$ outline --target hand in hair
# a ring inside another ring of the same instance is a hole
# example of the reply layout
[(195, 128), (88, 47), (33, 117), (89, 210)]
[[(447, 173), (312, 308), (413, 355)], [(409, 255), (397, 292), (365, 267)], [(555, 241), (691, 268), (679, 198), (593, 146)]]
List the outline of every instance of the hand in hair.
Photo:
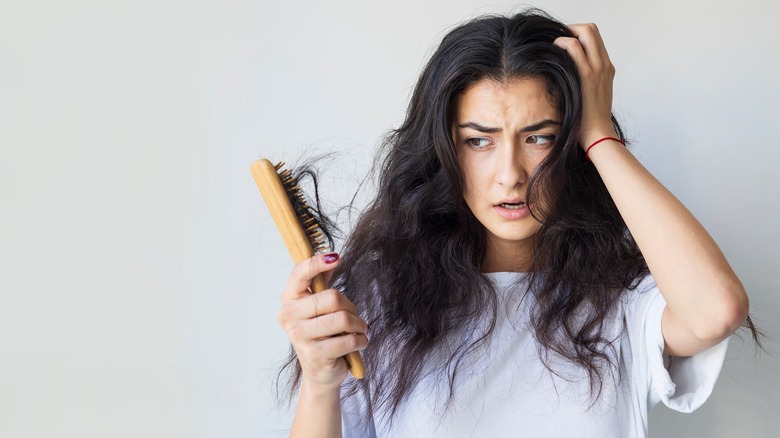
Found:
[[(664, 338), (664, 353), (677, 356), (690, 356), (703, 351), (722, 341), (743, 324), (748, 316), (749, 302), (745, 289), (713, 239), (691, 213), (619, 142), (611, 140), (604, 142), (589, 155), (643, 256), (667, 304), (662, 317), (662, 330)], [(571, 56), (578, 68), (582, 84), (583, 110), (580, 140), (583, 149), (604, 137), (617, 137), (611, 123), (610, 114), (614, 71), (597, 28), (592, 24), (568, 26), (577, 38), (557, 37), (555, 44), (565, 49)], [(753, 330), (752, 322), (748, 319), (746, 325)]]
[(553, 43), (566, 50), (573, 59), (578, 68), (580, 74), (583, 102), (583, 113), (580, 132), (580, 144), (584, 149), (595, 141), (606, 136), (617, 137), (611, 119), (613, 79), (615, 74), (615, 68), (610, 60), (603, 41), (596, 24), (570, 24), (569, 28), (577, 37), (558, 37)]

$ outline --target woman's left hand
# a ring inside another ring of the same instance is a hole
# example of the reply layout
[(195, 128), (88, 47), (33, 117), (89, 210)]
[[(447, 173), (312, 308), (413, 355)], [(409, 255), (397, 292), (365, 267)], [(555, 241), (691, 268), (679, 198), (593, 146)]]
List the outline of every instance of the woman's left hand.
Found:
[(560, 37), (555, 40), (554, 44), (566, 50), (573, 59), (578, 68), (581, 81), (583, 104), (583, 109), (580, 139), (580, 144), (584, 148), (601, 138), (608, 136), (613, 137), (617, 136), (611, 121), (612, 92), (615, 69), (610, 60), (596, 24), (574, 24), (567, 26), (577, 37)]

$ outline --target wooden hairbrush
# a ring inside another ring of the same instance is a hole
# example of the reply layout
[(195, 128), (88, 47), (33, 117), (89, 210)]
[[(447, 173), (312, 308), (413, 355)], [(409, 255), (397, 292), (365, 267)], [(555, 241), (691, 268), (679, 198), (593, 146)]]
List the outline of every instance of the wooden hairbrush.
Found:
[[(324, 249), (325, 241), (320, 229), (319, 224), (312, 214), (295, 177), (289, 169), (282, 169), (284, 163), (273, 164), (266, 159), (260, 159), (251, 164), (251, 172), (265, 202), (289, 252), (294, 262), (297, 263)], [(359, 353), (355, 351), (344, 356), (350, 371), (355, 378), (360, 379), (365, 376), (365, 366)], [(312, 281), (310, 288), (314, 294), (327, 289), (327, 285), (322, 275), (317, 275)]]

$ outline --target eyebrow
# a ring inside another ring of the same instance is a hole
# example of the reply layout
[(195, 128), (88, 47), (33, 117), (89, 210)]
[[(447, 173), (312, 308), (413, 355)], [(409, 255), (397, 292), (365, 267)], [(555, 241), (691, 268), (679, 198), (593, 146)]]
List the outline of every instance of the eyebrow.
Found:
[[(503, 128), (493, 127), (488, 127), (484, 126), (472, 121), (457, 125), (460, 128), (469, 128), (485, 133), (494, 133), (501, 132)], [(525, 127), (520, 130), (520, 132), (526, 132), (539, 130), (552, 125), (560, 126), (560, 122), (550, 119), (546, 119), (541, 121)]]

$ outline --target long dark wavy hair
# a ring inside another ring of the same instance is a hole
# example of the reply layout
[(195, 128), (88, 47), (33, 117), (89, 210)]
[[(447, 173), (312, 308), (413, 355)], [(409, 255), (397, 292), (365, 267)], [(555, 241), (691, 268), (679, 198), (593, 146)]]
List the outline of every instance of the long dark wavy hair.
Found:
[[(604, 338), (605, 321), (624, 291), (635, 287), (649, 269), (594, 166), (588, 162), (578, 142), (582, 105), (580, 80), (576, 66), (568, 53), (552, 43), (559, 36), (574, 36), (564, 24), (533, 8), (511, 16), (484, 16), (465, 23), (450, 31), (427, 63), (414, 90), (403, 124), (388, 134), (375, 165), (379, 190), (356, 224), (341, 253), (342, 263), (334, 274), (334, 285), (353, 302), (371, 328), (370, 341), (363, 354), (369, 372), (363, 380), (347, 380), (345, 395), (368, 389), (372, 411), (391, 418), (422, 376), (423, 366), (436, 359), (441, 379), (449, 380), (450, 398), (464, 359), (488, 343), (496, 321), (498, 304), (497, 292), (481, 270), (486, 254), (486, 232), (465, 204), (463, 179), (452, 134), (453, 99), (477, 81), (485, 79), (500, 81), (526, 76), (542, 80), (562, 123), (551, 151), (529, 179), (527, 203), (538, 206), (532, 213), (542, 224), (536, 236), (527, 290), (533, 293), (530, 327), (540, 347), (539, 356), (553, 373), (552, 360), (565, 360), (586, 370), (596, 399), (607, 374), (618, 370), (610, 351), (613, 339)], [(431, 353), (446, 340), (458, 340), (444, 359)], [(300, 366), (292, 379), (294, 389), (300, 377)], [(622, 139), (623, 134), (613, 116), (613, 125)], [(293, 354), (288, 365), (298, 366)]]

